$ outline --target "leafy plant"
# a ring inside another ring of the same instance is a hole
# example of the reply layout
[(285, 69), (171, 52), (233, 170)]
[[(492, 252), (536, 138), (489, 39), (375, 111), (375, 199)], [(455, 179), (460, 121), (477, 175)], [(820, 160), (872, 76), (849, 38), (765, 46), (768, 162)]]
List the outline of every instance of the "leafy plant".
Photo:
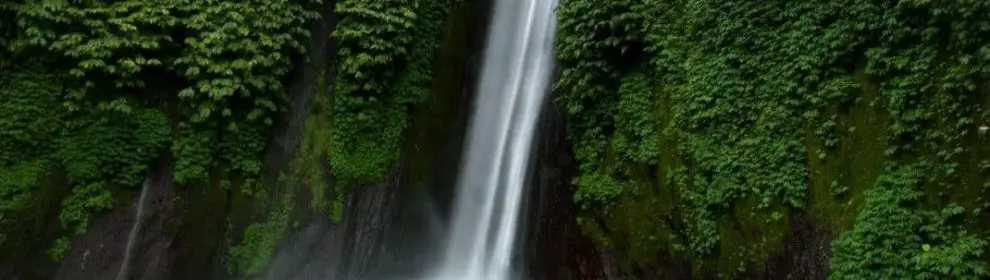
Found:
[[(596, 217), (601, 223), (582, 223), (587, 232), (604, 232), (605, 240), (643, 232), (658, 235), (672, 230), (685, 238), (692, 250), (678, 255), (693, 261), (699, 273), (715, 266), (719, 276), (744, 275), (734, 268), (759, 267), (777, 248), (788, 222), (781, 213), (822, 210), (803, 208), (819, 201), (845, 205), (854, 212), (863, 200), (863, 190), (873, 187), (868, 171), (836, 172), (829, 167), (859, 158), (859, 149), (881, 147), (882, 157), (870, 161), (882, 162), (885, 156), (899, 167), (919, 158), (926, 159), (916, 167), (927, 173), (925, 202), (936, 208), (952, 202), (971, 206), (986, 182), (986, 172), (963, 167), (974, 164), (973, 159), (986, 156), (985, 149), (978, 148), (972, 135), (979, 123), (986, 122), (985, 82), (990, 72), (990, 50), (985, 47), (989, 21), (978, 16), (990, 12), (990, 4), (976, 1), (742, 1), (689, 0), (677, 1), (603, 1), (569, 0), (560, 2), (557, 51), (561, 75), (554, 88), (557, 104), (566, 111), (568, 136), (580, 166), (575, 182), (575, 199), (587, 209), (582, 215)], [(857, 123), (882, 123), (888, 131), (863, 133)], [(641, 209), (650, 200), (673, 204)], [(653, 251), (668, 250), (675, 245), (658, 243)], [(959, 229), (944, 226), (937, 231), (946, 235)], [(631, 259), (630, 264), (650, 263), (653, 259)], [(853, 221), (845, 220), (829, 224), (846, 225)], [(883, 139), (860, 138), (879, 134)], [(638, 190), (645, 190), (653, 196), (642, 196)], [(664, 223), (647, 222), (662, 217)], [(827, 195), (808, 198), (808, 193)], [(973, 256), (955, 251), (954, 256)], [(849, 146), (866, 142), (866, 147)], [(979, 247), (971, 243), (960, 248)]]
[[(329, 151), (329, 158), (337, 193), (332, 195), (334, 209), (338, 209), (344, 192), (349, 185), (369, 182), (382, 177), (399, 156), (400, 146), (407, 123), (407, 117), (410, 110), (425, 99), (432, 81), (433, 59), (438, 48), (440, 28), (451, 1), (445, 0), (412, 1), (408, 0), (344, 0), (336, 3), (336, 12), (341, 19), (332, 35), (340, 43), (333, 90), (333, 121)], [(339, 217), (340, 213), (333, 209), (330, 216)]]
[(61, 237), (55, 241), (54, 245), (47, 251), (50, 258), (55, 261), (61, 260), (63, 257), (69, 253), (71, 249), (71, 245), (67, 237)]
[(947, 224), (948, 220), (963, 214), (965, 210), (957, 205), (951, 205), (938, 212), (916, 208), (922, 195), (918, 190), (922, 184), (922, 169), (909, 166), (889, 170), (878, 182), (875, 188), (867, 191), (866, 200), (856, 219), (855, 227), (845, 232), (833, 243), (831, 265), (833, 279), (895, 278), (902, 279), (938, 279), (942, 278), (975, 279), (989, 276), (988, 264), (980, 258), (987, 243), (984, 239), (968, 233), (961, 228)]
[(284, 203), (275, 211), (270, 215), (267, 221), (250, 225), (245, 231), (241, 244), (232, 247), (229, 253), (228, 270), (242, 277), (247, 277), (256, 275), (266, 268), (283, 236), (288, 225), (289, 217), (289, 212), (292, 206), (291, 203)]
[[(218, 166), (246, 179), (242, 192), (255, 193), (260, 185), (260, 158), (273, 118), (286, 107), (285, 92), (281, 82), (291, 67), (292, 56), (304, 51), (303, 44), (309, 36), (306, 25), (320, 16), (315, 8), (320, 1), (268, 0), (264, 1), (17, 1), (0, 3), (2, 46), (0, 84), (0, 170), (5, 170), (1, 176), (14, 178), (2, 185), (0, 204), (10, 206), (1, 215), (25, 210), (39, 190), (38, 181), (52, 174), (66, 174), (71, 192), (63, 200), (59, 220), (74, 234), (85, 232), (90, 218), (114, 205), (109, 186), (135, 187), (142, 182), (150, 163), (170, 147), (176, 159), (176, 180), (181, 183), (206, 182)], [(67, 237), (55, 244), (60, 257), (69, 249)]]

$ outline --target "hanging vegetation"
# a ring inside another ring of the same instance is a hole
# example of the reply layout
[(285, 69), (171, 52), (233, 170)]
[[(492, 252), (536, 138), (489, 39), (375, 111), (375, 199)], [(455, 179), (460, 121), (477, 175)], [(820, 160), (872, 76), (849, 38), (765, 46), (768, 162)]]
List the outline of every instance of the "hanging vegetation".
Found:
[[(832, 244), (832, 277), (842, 279), (893, 277), (895, 270), (911, 277), (985, 277), (983, 211), (982, 192), (990, 184), (986, 162), (990, 154), (977, 128), (990, 122), (990, 102), (985, 89), (990, 70), (990, 50), (985, 46), (990, 30), (990, 5), (981, 1), (885, 1), (863, 0), (807, 1), (595, 1), (571, 0), (561, 1), (558, 52), (562, 74), (555, 88), (558, 103), (568, 111), (568, 134), (581, 165), (575, 197), (586, 209), (579, 221), (588, 235), (622, 254), (628, 268), (651, 262), (658, 252), (668, 252), (693, 262), (697, 273), (734, 277), (755, 269), (780, 249), (792, 212), (811, 212), (832, 230), (845, 232)], [(896, 220), (884, 209), (896, 209), (919, 219), (911, 222)], [(894, 255), (882, 255), (894, 241), (902, 242)], [(906, 173), (926, 175), (903, 183)], [(876, 235), (889, 231), (912, 236)], [(870, 257), (868, 268), (859, 257)], [(957, 214), (938, 216), (939, 210)]]

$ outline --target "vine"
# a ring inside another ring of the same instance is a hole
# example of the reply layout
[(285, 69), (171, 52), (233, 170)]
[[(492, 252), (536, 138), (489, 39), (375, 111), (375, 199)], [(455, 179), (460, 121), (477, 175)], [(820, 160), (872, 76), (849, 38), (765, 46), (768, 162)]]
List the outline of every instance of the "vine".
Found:
[(332, 35), (339, 43), (337, 71), (334, 75), (333, 100), (333, 129), (330, 140), (330, 164), (337, 189), (330, 215), (339, 220), (343, 193), (350, 184), (366, 183), (381, 178), (398, 158), (404, 131), (408, 124), (407, 116), (412, 108), (423, 101), (427, 95), (432, 79), (433, 59), (437, 50), (442, 23), (452, 1), (444, 0), (413, 1), (407, 0), (373, 1), (367, 0), (345, 0), (337, 3), (336, 12), (341, 19)]
[[(791, 211), (818, 211), (824, 208), (804, 209), (809, 205), (849, 205), (853, 212), (862, 203), (883, 203), (864, 195), (864, 189), (877, 188), (868, 171), (834, 172), (835, 164), (861, 156), (845, 140), (880, 148), (880, 156), (898, 162), (919, 158), (927, 159), (917, 167), (931, 174), (919, 194), (926, 207), (940, 208), (954, 202), (980, 210), (984, 207), (975, 201), (986, 184), (986, 170), (975, 168), (972, 160), (987, 155), (974, 134), (980, 124), (988, 122), (984, 88), (990, 51), (983, 39), (990, 30), (990, 5), (980, 2), (836, 0), (832, 1), (598, 1), (568, 0), (560, 2), (558, 48), (561, 75), (554, 89), (558, 103), (568, 112), (568, 135), (580, 166), (574, 197), (598, 223), (581, 223), (589, 232), (617, 238), (636, 232), (677, 232), (685, 240), (654, 245), (693, 260), (700, 271), (716, 265), (718, 276), (741, 275), (756, 260), (765, 260), (779, 248)], [(867, 122), (850, 118), (879, 118), (888, 125), (885, 139), (865, 139), (854, 124)], [(954, 256), (975, 256), (982, 245), (971, 242), (955, 251)], [(658, 214), (643, 206), (661, 198), (676, 205), (652, 206)], [(960, 229), (948, 226), (931, 229), (947, 236)], [(879, 240), (859, 241), (863, 247), (880, 246)], [(654, 189), (644, 193), (663, 193), (664, 197), (642, 197), (643, 189)], [(848, 269), (833, 276), (864, 275)], [(629, 217), (644, 218), (639, 224), (628, 224)], [(648, 259), (630, 259), (632, 265), (653, 261)], [(689, 251), (678, 250), (681, 241), (689, 245)], [(847, 225), (853, 222), (843, 220), (828, 225)], [(877, 163), (884, 158), (857, 158)], [(658, 216), (667, 222), (648, 222)], [(971, 234), (963, 240), (980, 240)], [(807, 194), (827, 193), (826, 198)]]
[[(603, 202), (620, 194), (626, 185), (623, 181), (612, 176), (618, 167), (598, 162), (607, 154), (609, 137), (614, 129), (616, 109), (621, 101), (614, 93), (621, 83), (621, 78), (625, 70), (634, 66), (622, 62), (632, 60), (636, 45), (641, 41), (641, 25), (637, 22), (639, 14), (632, 12), (634, 1), (611, 1), (598, 3), (591, 1), (568, 1), (561, 4), (557, 13), (559, 18), (558, 60), (563, 70), (554, 88), (559, 95), (558, 100), (566, 110), (568, 118), (568, 135), (575, 144), (575, 156), (581, 164), (582, 174), (573, 182), (579, 187), (575, 196), (578, 201), (588, 200)], [(653, 100), (643, 85), (645, 77), (638, 77), (628, 81), (637, 85), (626, 85), (624, 95), (647, 105)], [(639, 111), (624, 111), (638, 116), (631, 118), (640, 121), (649, 120), (651, 110)], [(651, 155), (626, 154), (625, 156), (640, 159), (650, 159)], [(634, 127), (626, 125), (625, 129), (639, 130), (652, 128)], [(639, 144), (619, 143), (620, 148)]]
[[(274, 116), (285, 109), (287, 101), (281, 79), (290, 71), (292, 57), (304, 51), (303, 44), (309, 35), (305, 27), (320, 16), (315, 7), (320, 1), (299, 0), (245, 1), (7, 1), (0, 5), (4, 20), (0, 20), (3, 78), (0, 113), (0, 127), (4, 128), (0, 142), (0, 177), (17, 177), (4, 185), (0, 204), (13, 206), (2, 211), (22, 211), (39, 189), (39, 180), (64, 172), (70, 191), (63, 200), (59, 218), (65, 228), (76, 234), (84, 232), (94, 214), (112, 207), (114, 203), (109, 186), (139, 186), (150, 163), (169, 147), (175, 156), (175, 180), (180, 183), (208, 183), (211, 174), (221, 168), (245, 179), (239, 190), (250, 195), (260, 191), (261, 157)], [(48, 253), (55, 258), (62, 256), (70, 249), (68, 238), (62, 237)], [(44, 70), (40, 72), (28, 71), (30, 65)], [(54, 79), (50, 73), (68, 73)], [(225, 177), (219, 185), (231, 185)], [(11, 219), (0, 219), (5, 226)]]
[(832, 279), (871, 279), (886, 278), (909, 279), (938, 279), (943, 278), (966, 279), (977, 279), (989, 276), (988, 265), (979, 259), (988, 242), (949, 222), (965, 213), (965, 208), (952, 203), (939, 211), (920, 209), (916, 206), (923, 195), (919, 190), (923, 182), (923, 169), (916, 166), (908, 166), (889, 170), (879, 179), (875, 188), (867, 191), (866, 200), (856, 219), (856, 226), (840, 235), (833, 243), (831, 263)]
[(77, 234), (85, 233), (90, 217), (97, 211), (110, 209), (113, 203), (111, 195), (105, 185), (131, 186), (140, 186), (151, 159), (155, 158), (165, 147), (169, 136), (167, 121), (160, 111), (143, 109), (125, 116), (109, 116), (103, 121), (91, 122), (100, 117), (98, 111), (88, 118), (88, 124), (81, 124), (82, 128), (69, 130), (56, 141), (59, 148), (57, 154), (60, 164), (67, 174), (69, 184), (75, 186), (70, 196), (63, 201), (60, 217), (63, 227), (70, 228)]
[[(113, 112), (94, 107), (86, 110), (67, 111), (60, 102), (66, 92), (62, 88), (65, 79), (40, 72), (30, 72), (21, 67), (3, 75), (3, 93), (0, 98), (4, 105), (0, 106), (0, 127), (4, 136), (0, 143), (0, 163), (4, 167), (2, 191), (2, 212), (5, 217), (18, 215), (34, 206), (42, 179), (57, 169), (64, 171), (72, 190), (70, 195), (63, 200), (60, 218), (63, 227), (75, 234), (85, 233), (90, 218), (94, 213), (112, 207), (112, 198), (106, 187), (110, 185), (131, 186), (139, 184), (151, 158), (156, 157), (168, 141), (167, 122), (164, 115), (155, 110), (139, 109), (133, 112)], [(3, 219), (4, 226), (16, 230), (17, 224), (14, 219)], [(67, 240), (63, 240), (59, 248), (56, 252), (67, 250)], [(61, 252), (52, 256), (62, 256)]]
[[(284, 108), (285, 96), (280, 80), (289, 70), (291, 53), (304, 51), (302, 43), (309, 34), (303, 27), (308, 22), (319, 17), (318, 13), (307, 8), (311, 1), (246, 1), (118, 1), (111, 3), (100, 1), (69, 2), (65, 1), (31, 1), (15, 4), (24, 36), (14, 41), (11, 47), (15, 52), (33, 52), (46, 51), (63, 57), (75, 63), (68, 72), (85, 81), (85, 87), (73, 90), (75, 99), (101, 100), (101, 106), (112, 110), (129, 110), (126, 90), (146, 88), (149, 75), (158, 75), (170, 72), (181, 87), (176, 88), (181, 105), (183, 127), (195, 131), (184, 132), (173, 149), (188, 156), (214, 148), (202, 146), (205, 138), (217, 137), (218, 128), (239, 135), (238, 127), (254, 126), (248, 131), (262, 133), (272, 123), (273, 115)], [(177, 168), (182, 182), (188, 179), (206, 180), (206, 168), (213, 161), (201, 156), (195, 160), (181, 160)], [(251, 149), (247, 154), (237, 155), (238, 158), (258, 158), (259, 149)], [(235, 167), (254, 164), (234, 162)], [(253, 170), (241, 170), (255, 176)]]

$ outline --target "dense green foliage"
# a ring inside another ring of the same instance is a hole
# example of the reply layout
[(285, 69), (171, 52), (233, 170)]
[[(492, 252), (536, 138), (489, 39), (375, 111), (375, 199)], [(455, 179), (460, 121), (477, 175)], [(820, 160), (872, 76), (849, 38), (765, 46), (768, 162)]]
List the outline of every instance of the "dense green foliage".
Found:
[[(990, 187), (990, 97), (987, 90), (990, 68), (990, 2), (975, 0), (824, 0), (820, 1), (748, 0), (560, 0), (557, 54), (561, 72), (553, 92), (567, 114), (567, 133), (579, 165), (574, 197), (583, 208), (579, 222), (584, 232), (618, 255), (626, 269), (655, 263), (661, 253), (690, 262), (699, 277), (737, 278), (757, 272), (781, 249), (795, 212), (805, 214), (835, 234), (829, 251), (831, 279), (914, 278), (990, 278), (985, 250), (988, 231), (986, 192)], [(71, 253), (71, 236), (84, 233), (96, 215), (117, 205), (116, 197), (140, 186), (154, 163), (161, 159), (175, 160), (174, 180), (186, 189), (218, 188), (226, 212), (270, 210), (228, 219), (224, 228), (227, 270), (242, 278), (263, 272), (288, 226), (296, 186), (307, 185), (313, 197), (309, 206), (339, 221), (347, 188), (381, 179), (398, 159), (411, 112), (429, 95), (443, 20), (456, 0), (335, 0), (335, 28), (331, 34), (308, 34), (308, 23), (318, 19), (319, 0), (222, 1), (122, 0), (41, 1), (13, 0), (0, 5), (0, 260), (23, 258), (40, 241), (55, 261)], [(321, 74), (318, 93), (311, 99), (299, 153), (290, 164), (287, 187), (265, 186), (261, 160), (274, 122), (288, 107), (284, 82), (311, 36), (331, 36), (337, 51), (333, 64)], [(58, 225), (58, 233), (32, 232), (48, 218)], [(233, 199), (255, 198), (255, 205), (231, 207)], [(59, 207), (58, 216), (46, 216), (45, 207)]]
[(889, 174), (882, 176), (874, 189), (867, 191), (866, 198), (856, 222), (857, 226), (841, 235), (834, 243), (832, 260), (833, 278), (840, 279), (978, 279), (990, 276), (986, 262), (977, 260), (987, 245), (987, 241), (967, 233), (964, 229), (951, 225), (950, 221), (965, 213), (965, 209), (955, 204), (948, 205), (940, 211), (919, 210), (917, 204), (922, 195), (917, 189), (921, 186), (923, 173), (917, 167), (907, 166), (897, 170), (888, 170)]
[[(228, 219), (220, 234), (227, 236), (228, 270), (239, 276), (257, 275), (267, 264), (283, 234), (291, 209), (291, 199), (271, 204), (268, 200), (297, 190), (263, 185), (262, 158), (275, 119), (286, 114), (288, 99), (283, 83), (296, 62), (302, 62), (309, 36), (330, 36), (337, 48), (336, 62), (320, 76), (321, 90), (313, 100), (301, 151), (292, 173), (313, 191), (313, 207), (340, 219), (346, 186), (377, 180), (398, 158), (409, 112), (427, 96), (433, 77), (433, 62), (447, 10), (456, 1), (440, 0), (365, 1), (359, 0), (334, 1), (336, 26), (332, 34), (309, 34), (309, 24), (320, 17), (321, 1), (299, 0), (235, 1), (26, 1), (0, 2), (0, 203), (0, 243), (6, 258), (21, 254), (8, 245), (31, 239), (31, 230), (23, 227), (45, 210), (51, 200), (59, 201), (58, 221), (62, 228), (53, 243), (48, 235), (48, 255), (57, 260), (71, 252), (71, 235), (84, 233), (96, 214), (115, 207), (118, 191), (139, 188), (150, 166), (160, 159), (174, 160), (174, 181), (186, 189), (180, 195), (216, 195), (208, 198), (177, 197), (178, 205), (193, 205), (198, 199), (221, 199)], [(254, 206), (229, 206), (248, 197)], [(195, 192), (195, 188), (222, 188), (220, 192)], [(332, 170), (332, 182), (323, 182), (327, 167)], [(253, 217), (269, 217), (264, 221), (248, 226)], [(273, 212), (263, 216), (253, 212), (263, 208)], [(247, 227), (242, 236), (235, 227)]]
[[(926, 271), (903, 271), (921, 277), (982, 275), (982, 237), (963, 233), (959, 226), (983, 219), (980, 198), (990, 176), (986, 167), (986, 138), (977, 131), (990, 120), (985, 87), (990, 71), (990, 48), (985, 46), (990, 34), (990, 5), (982, 1), (906, 1), (854, 0), (814, 1), (604, 1), (564, 0), (559, 9), (558, 56), (562, 71), (554, 91), (568, 115), (568, 134), (580, 164), (575, 198), (588, 208), (580, 224), (600, 242), (627, 254), (628, 266), (649, 262), (655, 253), (632, 253), (644, 249), (632, 243), (645, 234), (654, 252), (663, 250), (693, 261), (696, 269), (728, 277), (742, 273), (777, 251), (792, 211), (810, 211), (825, 219), (834, 231), (851, 230), (835, 244), (833, 251), (856, 250), (832, 255), (833, 278), (856, 278), (874, 273), (846, 258), (873, 250), (882, 251), (893, 236), (859, 237), (855, 232), (895, 231), (917, 235), (940, 255), (905, 253), (896, 257), (877, 257), (887, 268), (905, 264)], [(910, 189), (916, 203), (906, 203), (894, 193), (865, 190), (895, 184), (877, 176), (881, 171), (844, 170), (838, 164), (848, 161), (889, 162), (896, 167), (920, 160), (915, 169), (929, 179)], [(877, 219), (875, 209), (898, 207), (925, 219), (909, 224), (889, 218)], [(956, 202), (959, 219), (944, 222), (919, 209), (940, 209)], [(877, 134), (884, 138), (865, 138), (855, 123), (879, 123)], [(947, 261), (973, 268), (945, 271)], [(965, 243), (948, 249), (938, 245), (959, 240)], [(868, 144), (851, 148), (844, 141)], [(879, 146), (880, 152), (857, 151)]]
[(398, 158), (410, 109), (423, 101), (429, 90), (433, 72), (433, 63), (441, 33), (440, 27), (453, 0), (400, 0), (384, 1), (362, 0), (347, 0), (336, 3), (336, 12), (341, 20), (331, 36), (340, 44), (333, 84), (333, 116), (329, 158), (336, 187), (336, 197), (330, 214), (339, 219), (342, 194), (350, 184), (365, 183), (381, 178)]
[[(3, 48), (0, 60), (0, 159), (0, 218), (0, 241), (24, 241), (7, 239), (26, 221), (14, 218), (19, 214), (34, 213), (33, 207), (45, 207), (39, 202), (51, 199), (38, 194), (54, 195), (62, 200), (59, 220), (69, 234), (83, 234), (94, 214), (114, 207), (113, 191), (118, 187), (140, 187), (150, 164), (170, 149), (176, 162), (175, 179), (182, 184), (205, 185), (219, 169), (224, 169), (219, 186), (224, 187), (237, 178), (240, 193), (255, 194), (261, 186), (261, 157), (275, 115), (283, 111), (287, 102), (282, 80), (291, 68), (292, 57), (304, 51), (308, 23), (319, 17), (314, 1), (7, 1), (0, 5), (0, 42)], [(57, 260), (70, 249), (68, 237), (60, 237), (48, 253)], [(63, 198), (58, 185), (44, 185), (44, 181), (58, 182), (62, 176), (69, 187)], [(22, 229), (20, 235), (31, 235), (30, 229)]]
[[(41, 180), (56, 169), (62, 170), (73, 188), (70, 195), (62, 200), (61, 225), (77, 234), (84, 232), (93, 213), (112, 207), (113, 203), (108, 186), (138, 186), (150, 160), (162, 151), (168, 139), (168, 127), (163, 113), (154, 110), (138, 109), (130, 112), (108, 111), (88, 104), (77, 110), (67, 110), (63, 103), (68, 94), (61, 82), (67, 79), (12, 66), (9, 72), (3, 72), (3, 94), (0, 98), (0, 128), (4, 137), (0, 146), (3, 168), (0, 177), (4, 178), (2, 185), (2, 211), (6, 217), (15, 217), (34, 206)], [(17, 222), (12, 218), (2, 220), (4, 230), (18, 231)], [(68, 247), (67, 241), (62, 241), (60, 247)]]
[(53, 161), (54, 142), (49, 135), (57, 134), (61, 128), (62, 115), (58, 109), (58, 102), (62, 89), (57, 83), (53, 83), (54, 77), (40, 73), (14, 72), (12, 67), (4, 67), (0, 75), (0, 131), (0, 194), (0, 245), (4, 244), (15, 223), (14, 217), (22, 210), (31, 206), (38, 184), (48, 167)]
[[(260, 162), (256, 159), (265, 140), (264, 132), (276, 112), (285, 105), (285, 94), (279, 79), (289, 71), (291, 51), (302, 51), (302, 40), (308, 36), (304, 23), (319, 16), (314, 12), (306, 10), (302, 4), (286, 1), (243, 2), (131, 1), (108, 3), (93, 0), (74, 3), (63, 1), (29, 1), (15, 5), (22, 35), (10, 45), (16, 53), (29, 54), (43, 52), (69, 63), (69, 73), (85, 82), (85, 87), (70, 89), (69, 110), (80, 107), (74, 100), (99, 101), (98, 106), (109, 111), (129, 112), (136, 105), (127, 100), (147, 100), (148, 95), (164, 94), (166, 99), (178, 96), (182, 133), (173, 148), (180, 159), (176, 178), (181, 182), (207, 179), (206, 171), (222, 160), (216, 154), (224, 154), (232, 169), (251, 175), (256, 174)], [(215, 147), (225, 141), (224, 133), (234, 134), (230, 141), (247, 141), (248, 148), (224, 149), (235, 154), (219, 153)]]

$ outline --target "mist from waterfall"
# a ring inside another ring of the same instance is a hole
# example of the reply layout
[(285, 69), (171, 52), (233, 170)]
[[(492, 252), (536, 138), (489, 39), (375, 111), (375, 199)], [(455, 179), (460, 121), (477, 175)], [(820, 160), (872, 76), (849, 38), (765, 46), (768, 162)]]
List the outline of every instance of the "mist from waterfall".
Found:
[(553, 48), (556, 20), (553, 11), (557, 0), (496, 0), (492, 20), (490, 24), (475, 106), (458, 180), (453, 220), (450, 226), (444, 256), (433, 270), (431, 279), (488, 279), (497, 280), (513, 278), (517, 267), (514, 256), (521, 212), (524, 205), (524, 192), (536, 122), (548, 91), (553, 63)]

